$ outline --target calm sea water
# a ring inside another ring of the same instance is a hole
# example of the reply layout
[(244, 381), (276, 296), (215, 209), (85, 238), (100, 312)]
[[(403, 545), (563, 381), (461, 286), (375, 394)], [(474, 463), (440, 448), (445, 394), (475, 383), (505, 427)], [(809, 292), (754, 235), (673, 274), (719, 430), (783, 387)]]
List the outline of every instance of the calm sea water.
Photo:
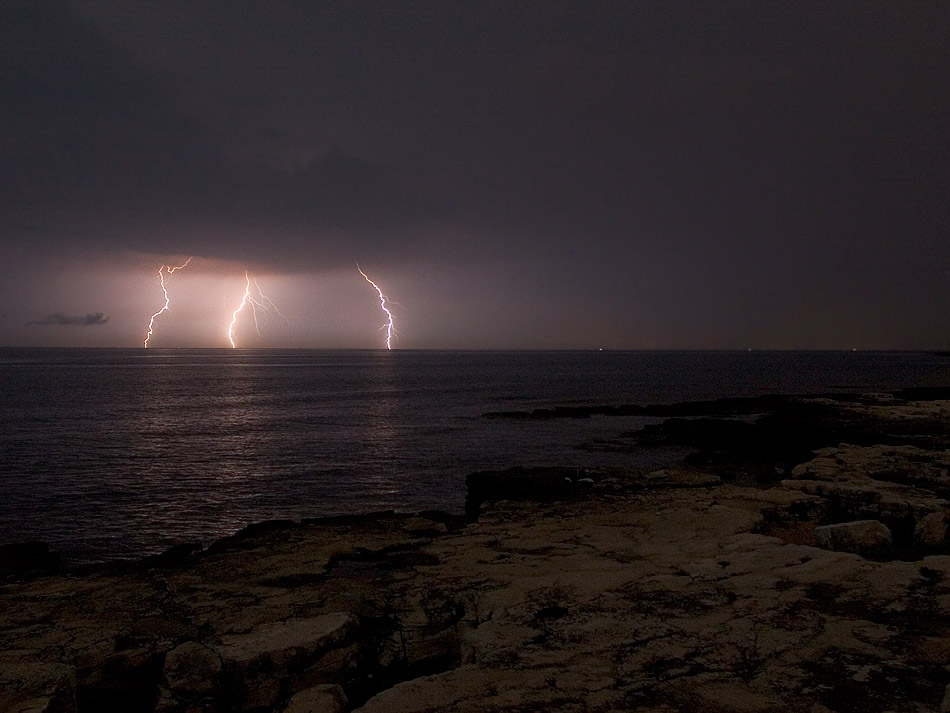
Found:
[(210, 541), (262, 519), (309, 517), (379, 510), (462, 509), (466, 473), (518, 465), (638, 465), (657, 455), (592, 454), (575, 447), (593, 437), (608, 437), (652, 421), (638, 417), (516, 422), (481, 418), (483, 412), (580, 403), (661, 403), (773, 392), (865, 391), (950, 383), (950, 359), (924, 353), (804, 352), (383, 352), (232, 350), (0, 349), (0, 542), (45, 539), (72, 564), (158, 552), (183, 541)]

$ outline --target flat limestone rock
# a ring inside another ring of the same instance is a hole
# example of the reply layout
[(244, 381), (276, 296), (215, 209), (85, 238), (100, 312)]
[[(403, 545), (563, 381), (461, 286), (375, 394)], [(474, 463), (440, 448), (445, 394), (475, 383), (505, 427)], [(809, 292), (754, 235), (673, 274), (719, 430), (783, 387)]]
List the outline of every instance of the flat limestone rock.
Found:
[(857, 481), (870, 486), (874, 480), (878, 483), (894, 483), (931, 490), (941, 486), (950, 486), (950, 452), (925, 449), (906, 445), (894, 446), (886, 445), (860, 446), (847, 444), (816, 450), (814, 459), (801, 464), (792, 469), (791, 476), (796, 479), (836, 481)]
[(297, 657), (307, 657), (314, 658), (344, 642), (355, 626), (353, 615), (343, 612), (336, 612), (311, 618), (301, 619), (290, 619), (256, 627), (247, 633), (224, 636), (215, 649), (228, 664), (246, 665), (259, 660), (266, 656), (273, 666), (280, 666)]
[[(177, 713), (338, 713), (342, 710), (411, 713), (482, 713), (487, 710), (579, 713), (624, 710), (654, 713), (688, 710), (807, 713), (835, 711), (936, 711), (943, 708), (950, 653), (950, 557), (937, 541), (947, 534), (943, 493), (945, 452), (905, 446), (841, 446), (821, 452), (778, 487), (746, 487), (701, 476), (698, 488), (669, 486), (691, 484), (672, 468), (639, 479), (657, 486), (609, 488), (583, 470), (527, 472), (525, 493), (492, 490), (465, 525), (446, 517), (384, 515), (259, 528), (183, 561), (179, 567), (96, 572), (0, 584), (0, 711), (76, 713), (78, 699), (85, 709)], [(542, 496), (555, 483), (569, 495), (563, 501)], [(880, 553), (891, 546), (906, 548), (890, 561)]]
[(729, 713), (775, 713), (788, 709), (781, 700), (757, 692), (751, 691), (745, 686), (720, 682), (714, 682), (709, 684), (699, 685), (694, 689), (682, 692), (682, 702), (686, 708), (699, 711), (729, 711)]
[(356, 620), (350, 613), (336, 612), (309, 618), (299, 618), (259, 625), (247, 633), (224, 636), (216, 649), (223, 659), (226, 670), (225, 683), (233, 707), (240, 711), (270, 708), (276, 704), (294, 677), (321, 660), (327, 652), (346, 644), (356, 625)]
[[(885, 445), (863, 446), (840, 444), (816, 451), (814, 458), (793, 468), (790, 479), (781, 481), (780, 487), (816, 496), (825, 502), (824, 510), (836, 520), (849, 519), (853, 521), (878, 520), (897, 534), (898, 530), (907, 530), (902, 546), (912, 546), (919, 552), (937, 552), (947, 544), (947, 515), (950, 511), (950, 503), (945, 499), (950, 490), (950, 450), (932, 450), (906, 445)], [(814, 535), (822, 537), (819, 546), (855, 552), (874, 551), (881, 547), (889, 547), (883, 541), (861, 545), (855, 542), (836, 544), (836, 538), (844, 535), (823, 531)], [(877, 528), (880, 537), (884, 538), (883, 531)]]
[(21, 662), (0, 661), (0, 711), (9, 711), (13, 713), (77, 713), (75, 690), (75, 672), (70, 666), (29, 661)]
[(891, 533), (887, 526), (877, 520), (864, 520), (817, 527), (815, 531), (816, 544), (820, 547), (842, 552), (849, 552), (857, 554), (871, 554), (885, 551), (892, 546), (893, 541)]
[(346, 708), (348, 701), (341, 687), (337, 685), (327, 684), (303, 690), (295, 694), (290, 700), (283, 713), (342, 713)]
[(654, 471), (647, 474), (645, 481), (650, 487), (689, 488), (699, 488), (708, 487), (720, 484), (721, 480), (718, 476), (706, 473), (681, 469), (666, 468)]

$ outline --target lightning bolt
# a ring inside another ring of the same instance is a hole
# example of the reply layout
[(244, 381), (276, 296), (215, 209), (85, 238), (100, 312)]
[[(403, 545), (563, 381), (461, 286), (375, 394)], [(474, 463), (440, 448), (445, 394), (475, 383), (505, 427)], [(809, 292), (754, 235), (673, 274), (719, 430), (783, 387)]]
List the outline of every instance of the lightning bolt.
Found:
[(258, 314), (259, 309), (267, 313), (273, 313), (281, 317), (289, 326), (289, 321), (286, 316), (281, 313), (274, 302), (264, 294), (256, 278), (252, 278), (257, 292), (257, 297), (252, 296), (251, 289), (252, 277), (245, 270), (245, 290), (240, 305), (234, 310), (227, 332), (228, 340), (232, 348), (236, 348), (236, 343), (234, 339), (234, 330), (239, 315), (249, 304), (253, 318), (256, 334), (261, 336)]
[(174, 267), (166, 265), (161, 266), (158, 271), (158, 275), (165, 300), (162, 308), (151, 316), (143, 346), (147, 349), (149, 340), (153, 333), (155, 319), (161, 314), (169, 309), (169, 305), (170, 301), (164, 279), (164, 272), (170, 275), (176, 271), (182, 269), (188, 265), (193, 258), (193, 256), (187, 259), (183, 264)]
[(255, 277), (254, 279), (254, 284), (260, 296), (260, 302), (257, 304), (267, 311), (275, 313), (285, 321), (289, 325), (290, 323), (287, 317), (280, 312), (276, 304), (267, 296), (263, 292)]
[(245, 272), (246, 282), (246, 288), (241, 302), (237, 309), (233, 312), (231, 321), (229, 325), (227, 334), (229, 342), (232, 348), (237, 348), (234, 339), (233, 330), (239, 314), (242, 311), (249, 301), (250, 297), (249, 293), (250, 289), (250, 281), (247, 272)]
[(380, 307), (387, 316), (389, 322), (383, 325), (380, 329), (386, 329), (387, 333), (386, 340), (386, 346), (388, 350), (392, 349), (391, 343), (392, 339), (396, 334), (394, 323), (393, 316), (387, 305), (388, 299), (381, 290), (362, 270), (357, 263), (357, 269), (367, 282), (377, 291), (380, 301)]

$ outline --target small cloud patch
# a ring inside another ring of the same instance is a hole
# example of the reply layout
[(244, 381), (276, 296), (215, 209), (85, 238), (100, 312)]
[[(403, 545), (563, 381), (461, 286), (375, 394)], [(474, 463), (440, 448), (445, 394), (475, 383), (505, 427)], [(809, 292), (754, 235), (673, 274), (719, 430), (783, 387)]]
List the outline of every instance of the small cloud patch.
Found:
[(95, 326), (104, 324), (109, 321), (109, 317), (100, 312), (83, 315), (68, 315), (61, 313), (53, 313), (42, 319), (27, 322), (25, 326), (43, 325), (66, 326)]

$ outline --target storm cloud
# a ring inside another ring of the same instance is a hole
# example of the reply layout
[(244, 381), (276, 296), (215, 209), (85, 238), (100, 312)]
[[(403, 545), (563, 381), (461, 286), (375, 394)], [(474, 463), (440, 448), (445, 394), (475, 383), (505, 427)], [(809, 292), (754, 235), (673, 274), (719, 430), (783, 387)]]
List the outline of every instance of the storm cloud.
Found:
[[(289, 274), (351, 269), (356, 259), (386, 273), (413, 272), (433, 332), (454, 333), (452, 345), (767, 346), (941, 346), (950, 328), (945, 225), (950, 224), (949, 84), (950, 6), (934, 3), (611, 2), (428, 3), (184, 1), (124, 4), (100, 0), (39, 0), (2, 4), (0, 206), (4, 241), (36, 259), (71, 252), (107, 263), (119, 251), (217, 260)], [(487, 325), (458, 334), (455, 324)]]

